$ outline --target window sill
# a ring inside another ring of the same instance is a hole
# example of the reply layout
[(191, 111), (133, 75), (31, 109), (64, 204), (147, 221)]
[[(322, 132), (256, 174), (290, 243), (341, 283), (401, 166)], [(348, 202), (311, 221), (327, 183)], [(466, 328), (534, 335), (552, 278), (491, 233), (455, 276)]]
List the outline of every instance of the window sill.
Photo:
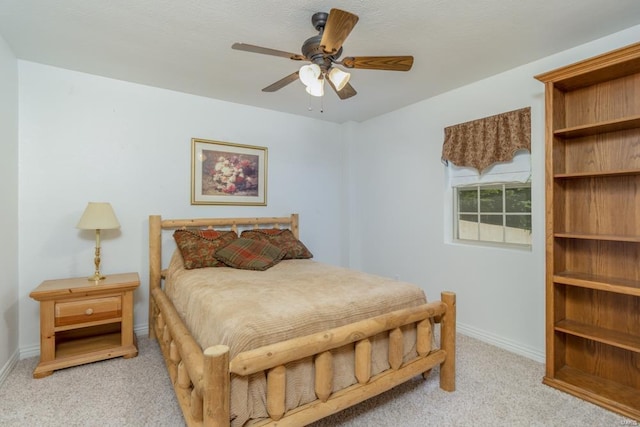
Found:
[(446, 242), (447, 244), (459, 246), (474, 247), (497, 249), (514, 250), (528, 252), (532, 252), (532, 245), (506, 243), (492, 242), (479, 241), (458, 239), (454, 239), (454, 240)]

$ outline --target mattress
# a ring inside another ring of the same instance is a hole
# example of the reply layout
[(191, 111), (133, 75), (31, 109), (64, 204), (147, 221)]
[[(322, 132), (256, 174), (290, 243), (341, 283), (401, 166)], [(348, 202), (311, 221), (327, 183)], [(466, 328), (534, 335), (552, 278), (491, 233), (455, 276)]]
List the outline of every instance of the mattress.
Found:
[[(423, 290), (415, 285), (305, 259), (284, 260), (265, 271), (240, 270), (228, 267), (216, 267), (187, 270), (183, 268), (181, 254), (176, 250), (167, 271), (165, 291), (195, 340), (204, 349), (212, 345), (223, 344), (230, 348), (230, 358), (244, 351), (333, 328), (403, 308), (418, 306), (427, 302)], [(231, 376), (231, 424), (236, 426), (244, 425), (267, 416), (264, 393), (267, 383), (263, 372), (247, 377)], [(313, 378), (313, 366), (311, 357), (287, 366), (286, 410), (291, 409), (316, 399), (313, 388), (308, 378)], [(353, 346), (334, 350), (334, 392), (357, 382), (353, 373)], [(381, 335), (372, 339), (372, 375), (388, 369), (388, 356), (387, 337)], [(405, 328), (405, 360), (415, 356), (415, 329)]]

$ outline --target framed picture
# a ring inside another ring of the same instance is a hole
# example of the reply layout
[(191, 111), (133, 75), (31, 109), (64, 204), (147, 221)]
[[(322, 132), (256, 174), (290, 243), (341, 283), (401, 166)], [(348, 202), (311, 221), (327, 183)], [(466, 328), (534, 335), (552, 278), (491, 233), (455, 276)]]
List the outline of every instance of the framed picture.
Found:
[(191, 188), (191, 205), (259, 205), (266, 206), (267, 196), (267, 148), (193, 138), (192, 143)]

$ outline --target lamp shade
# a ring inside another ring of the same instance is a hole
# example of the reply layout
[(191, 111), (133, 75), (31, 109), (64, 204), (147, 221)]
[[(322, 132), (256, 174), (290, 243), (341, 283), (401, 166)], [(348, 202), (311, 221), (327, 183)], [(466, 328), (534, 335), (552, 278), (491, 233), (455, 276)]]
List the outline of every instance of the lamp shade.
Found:
[(322, 97), (324, 94), (324, 80), (325, 79), (321, 78), (316, 80), (311, 84), (306, 87), (306, 90), (310, 95), (318, 97)]
[(105, 229), (116, 229), (121, 227), (110, 204), (105, 202), (89, 202), (81, 218), (76, 227), (79, 229), (92, 229), (96, 230)]
[(335, 87), (337, 91), (342, 90), (348, 82), (350, 78), (350, 73), (345, 72), (335, 67), (334, 67), (328, 72), (328, 77)]
[(308, 87), (314, 85), (317, 81), (321, 74), (321, 68), (316, 64), (308, 64), (310, 65), (305, 65), (300, 68), (299, 73), (299, 77), (303, 84)]

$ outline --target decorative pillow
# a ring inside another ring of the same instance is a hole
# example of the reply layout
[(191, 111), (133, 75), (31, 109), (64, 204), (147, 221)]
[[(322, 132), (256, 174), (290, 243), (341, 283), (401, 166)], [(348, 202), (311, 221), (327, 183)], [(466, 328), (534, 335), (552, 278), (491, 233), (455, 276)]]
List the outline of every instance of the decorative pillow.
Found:
[(215, 256), (218, 260), (231, 267), (242, 269), (263, 271), (278, 263), (285, 256), (285, 250), (280, 248), (265, 241), (254, 240), (241, 237), (216, 250)]
[(195, 231), (202, 237), (206, 239), (215, 239), (221, 236), (224, 232), (221, 232), (214, 229), (197, 229), (193, 231)]
[[(207, 267), (223, 266), (225, 265), (215, 258), (215, 254), (216, 250), (239, 237), (235, 231), (219, 232), (212, 230), (176, 230), (173, 235), (184, 261), (184, 265), (186, 269), (191, 269)], [(204, 238), (201, 232), (208, 232), (203, 235), (215, 235), (209, 232), (216, 232), (219, 237), (213, 238)]]
[(280, 248), (285, 249), (286, 253), (283, 259), (306, 259), (311, 258), (314, 256), (301, 241), (297, 239), (289, 229), (273, 229), (266, 229), (246, 230), (242, 232), (240, 237), (245, 238), (262, 241), (266, 241)]

